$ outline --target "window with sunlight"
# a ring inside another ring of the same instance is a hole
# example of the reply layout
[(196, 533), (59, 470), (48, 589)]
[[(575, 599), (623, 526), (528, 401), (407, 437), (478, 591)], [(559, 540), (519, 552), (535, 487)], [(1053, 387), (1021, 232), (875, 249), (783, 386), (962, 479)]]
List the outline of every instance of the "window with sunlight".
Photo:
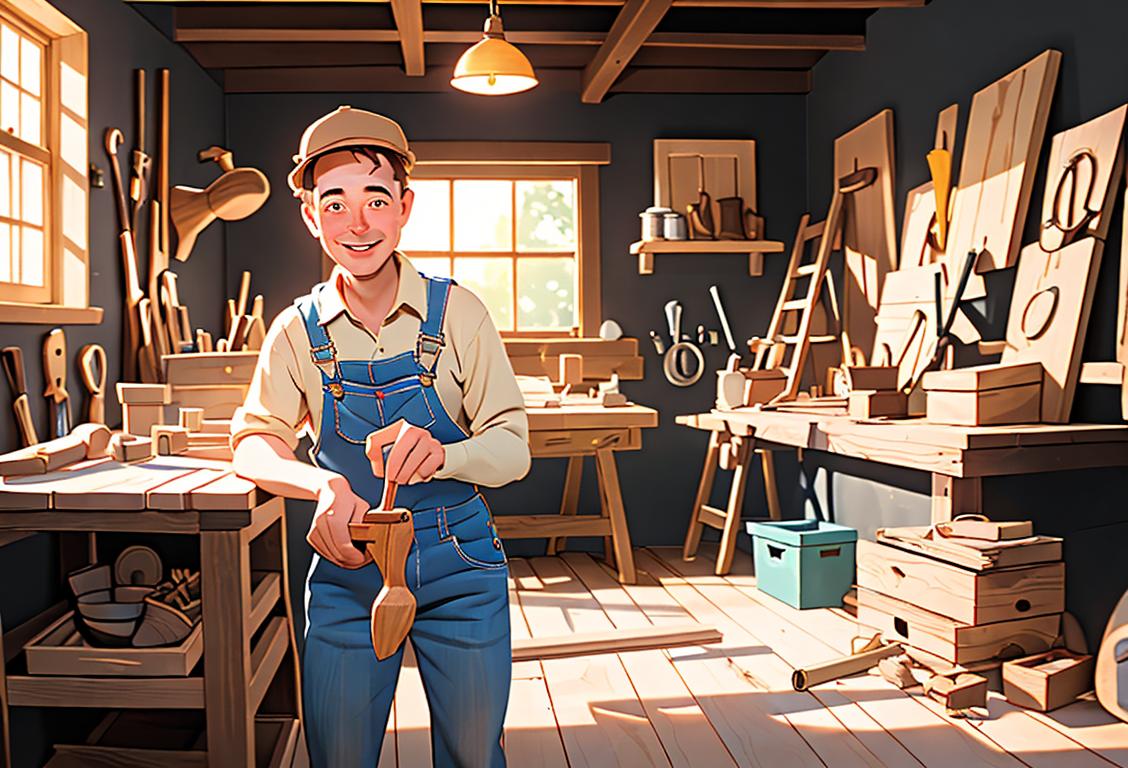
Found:
[(577, 307), (578, 251), (577, 247), (576, 184), (575, 179), (486, 179), (412, 179), (415, 198), (412, 214), (399, 245), (422, 273), (451, 277), (477, 294), (487, 306), (498, 329), (504, 332), (570, 332), (579, 325)]

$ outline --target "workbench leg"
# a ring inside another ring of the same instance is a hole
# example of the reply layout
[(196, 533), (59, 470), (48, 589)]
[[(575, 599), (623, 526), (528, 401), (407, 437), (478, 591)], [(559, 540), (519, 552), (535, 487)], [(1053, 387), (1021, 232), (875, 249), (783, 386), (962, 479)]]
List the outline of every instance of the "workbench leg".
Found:
[(747, 480), (746, 476), (753, 453), (748, 440), (742, 440), (739, 450), (738, 462), (734, 470), (724, 526), (719, 546), (715, 569), (716, 575), (726, 575), (731, 569), (736, 549), (736, 539), (740, 530), (741, 516)]
[(247, 620), (250, 602), (250, 572), (248, 550), (238, 530), (230, 531), (203, 531), (200, 536), (201, 558), (202, 619), (204, 628), (204, 680), (208, 757), (209, 768), (248, 768), (255, 764), (253, 713), (250, 708), (249, 687), (252, 674)]
[(601, 484), (604, 488), (612, 532), (611, 536), (615, 554), (616, 565), (621, 583), (632, 584), (636, 583), (636, 575), (632, 548), (613, 450), (608, 449), (596, 450), (596, 459), (601, 475)]
[(932, 523), (946, 522), (961, 514), (982, 514), (982, 482), (980, 477), (966, 478), (958, 478), (932, 473), (931, 518)]
[(718, 464), (720, 449), (720, 433), (716, 431), (711, 431), (698, 488), (691, 512), (691, 518), (683, 547), (683, 560), (689, 560), (695, 556), (700, 542), (704, 526), (699, 518), (702, 508), (708, 503), (713, 485)]
[(7, 671), (7, 659), (4, 646), (3, 636), (4, 628), (0, 620), (0, 768), (12, 768), (9, 716), (9, 708), (6, 683)]
[[(581, 485), (583, 465), (583, 456), (569, 456), (560, 511), (561, 515), (573, 516), (577, 515)], [(565, 547), (567, 537), (549, 537), (547, 548), (547, 555), (552, 556)]]
[(774, 463), (774, 455), (772, 451), (765, 449), (758, 449), (757, 453), (760, 453), (765, 495), (770, 519), (774, 521), (782, 520)]

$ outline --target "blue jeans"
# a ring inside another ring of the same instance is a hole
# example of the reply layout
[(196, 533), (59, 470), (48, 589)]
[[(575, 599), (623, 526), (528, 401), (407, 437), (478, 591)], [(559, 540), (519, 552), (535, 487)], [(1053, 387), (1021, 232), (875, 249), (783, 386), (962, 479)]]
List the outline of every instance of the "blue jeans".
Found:
[[(511, 664), (507, 561), (484, 501), (477, 494), (467, 502), (450, 507), (414, 512), (415, 541), (406, 560), (406, 579), (417, 600), (417, 615), (410, 633), (431, 714), (432, 753), (435, 767), (498, 768), (506, 765), (500, 742), (509, 693)], [(313, 768), (371, 768), (377, 764), (404, 650), (380, 662), (375, 658), (370, 635), (370, 607), (383, 584), (379, 571), (373, 564), (354, 570), (343, 569), (315, 556), (306, 593), (307, 632), (303, 662), (303, 692), (308, 744)]]

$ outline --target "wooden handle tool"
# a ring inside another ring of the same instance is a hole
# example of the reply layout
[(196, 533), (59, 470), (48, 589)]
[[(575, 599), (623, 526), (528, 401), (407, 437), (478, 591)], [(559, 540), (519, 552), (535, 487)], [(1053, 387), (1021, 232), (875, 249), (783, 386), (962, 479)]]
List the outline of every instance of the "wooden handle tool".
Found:
[(350, 523), (350, 533), (354, 542), (364, 545), (382, 575), (385, 584), (371, 606), (371, 634), (374, 650), (378, 659), (383, 660), (393, 655), (404, 641), (413, 623), (416, 611), (416, 600), (407, 585), (405, 574), (406, 560), (414, 538), (414, 531), (411, 510), (394, 507), (397, 483), (385, 480), (381, 509), (369, 511), (360, 523)]
[(97, 344), (87, 344), (81, 348), (79, 355), (79, 364), (82, 381), (89, 395), (87, 406), (87, 415), (86, 419), (87, 423), (105, 424), (105, 386), (107, 374), (106, 354), (104, 348)]
[(70, 430), (70, 410), (69, 397), (66, 387), (66, 378), (67, 364), (65, 335), (62, 329), (56, 328), (49, 332), (44, 341), (43, 350), (43, 371), (46, 385), (44, 395), (48, 399), (51, 413), (51, 437), (56, 438), (65, 436)]
[(32, 419), (26, 385), (25, 371), (22, 351), (20, 347), (4, 347), (0, 352), (0, 356), (13, 398), (13, 408), (23, 447), (39, 443), (38, 436)]

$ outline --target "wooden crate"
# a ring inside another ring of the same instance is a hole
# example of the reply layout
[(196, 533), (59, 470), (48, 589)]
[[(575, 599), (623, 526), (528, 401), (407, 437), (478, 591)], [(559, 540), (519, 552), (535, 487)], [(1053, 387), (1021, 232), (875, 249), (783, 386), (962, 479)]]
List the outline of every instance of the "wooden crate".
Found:
[(978, 625), (966, 624), (864, 588), (858, 588), (858, 622), (882, 632), (885, 640), (904, 643), (956, 664), (962, 664), (993, 659), (1001, 655), (1020, 656), (1048, 650), (1059, 634), (1061, 615), (1051, 615)]
[(931, 390), (926, 392), (926, 419), (931, 423), (967, 426), (993, 426), (1036, 423), (1040, 421), (1042, 386), (1040, 382), (1018, 386), (980, 391), (959, 391)]
[(259, 352), (206, 353), (193, 353), (166, 355), (162, 357), (167, 383), (173, 385), (203, 385), (248, 384), (254, 372)]
[(879, 529), (874, 533), (878, 541), (903, 550), (916, 552), (963, 567), (978, 571), (983, 571), (1029, 564), (1060, 561), (1062, 557), (1062, 538), (1036, 535), (1031, 542), (1015, 545), (1008, 543), (956, 538), (928, 538), (929, 526), (910, 526)]
[(859, 541), (857, 549), (857, 585), (970, 625), (976, 625), (1060, 613), (1064, 610), (1065, 566), (1060, 562), (979, 572), (952, 565), (923, 555), (868, 541)]
[(28, 673), (34, 675), (137, 677), (183, 677), (190, 674), (203, 653), (202, 623), (198, 623), (186, 639), (176, 646), (149, 648), (117, 648), (95, 647), (86, 642), (76, 628), (73, 611), (69, 611), (29, 641), (25, 647)]
[(1047, 652), (1005, 662), (1002, 668), (1002, 678), (1005, 697), (1013, 704), (1041, 711), (1049, 711), (1073, 702), (1079, 695), (1093, 688), (1094, 676), (1094, 660), (1092, 655), (1076, 654), (1060, 647)]

